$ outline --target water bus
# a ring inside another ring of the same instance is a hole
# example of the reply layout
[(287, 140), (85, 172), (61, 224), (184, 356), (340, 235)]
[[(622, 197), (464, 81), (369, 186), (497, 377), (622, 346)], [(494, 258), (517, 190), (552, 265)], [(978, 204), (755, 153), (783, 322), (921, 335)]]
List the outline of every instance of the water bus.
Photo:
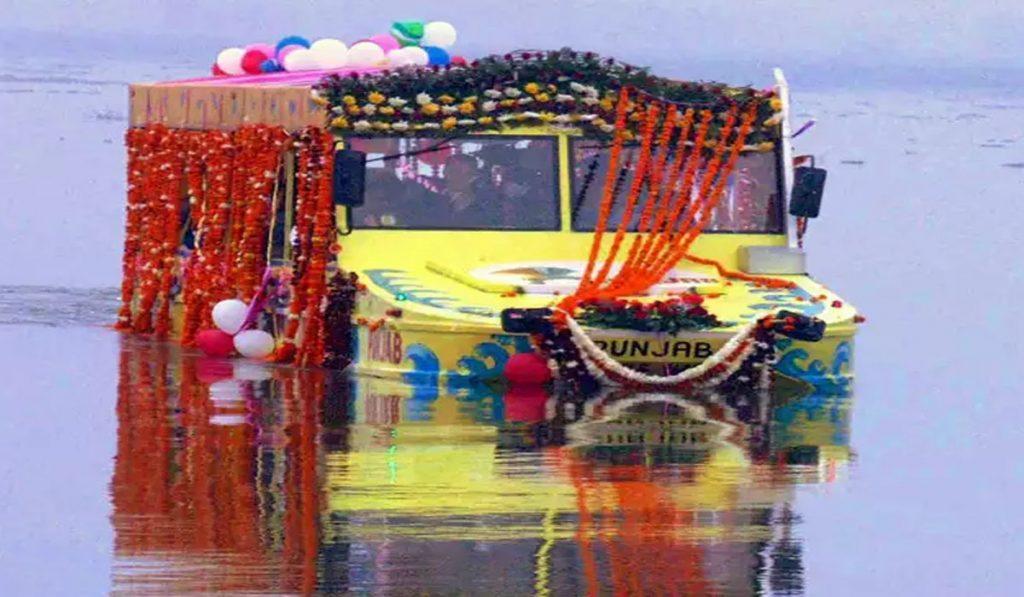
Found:
[(561, 50), (513, 53), (435, 66), (364, 67), (209, 78), (131, 86), (128, 208), (121, 329), (173, 337), (194, 345), (218, 323), (213, 307), (232, 299), (248, 306), (244, 325), (272, 337), (273, 359), (313, 366), (347, 366), (359, 374), (435, 385), (487, 382), (544, 383), (553, 378), (585, 388), (613, 385), (672, 390), (766, 383), (781, 376), (828, 391), (852, 381), (852, 346), (859, 315), (853, 306), (808, 274), (802, 240), (808, 219), (818, 215), (825, 172), (794, 153), (788, 85), (780, 70), (768, 89), (671, 80), (592, 53)]

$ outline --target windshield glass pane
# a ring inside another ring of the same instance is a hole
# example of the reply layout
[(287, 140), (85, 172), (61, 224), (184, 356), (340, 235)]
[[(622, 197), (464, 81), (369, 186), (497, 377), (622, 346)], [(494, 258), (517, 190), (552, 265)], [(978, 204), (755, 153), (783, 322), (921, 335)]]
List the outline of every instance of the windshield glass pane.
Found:
[[(709, 218), (705, 231), (713, 232), (782, 233), (782, 226), (779, 178), (776, 167), (776, 154), (772, 152), (742, 153), (728, 182), (722, 199)], [(592, 139), (576, 138), (571, 141), (573, 229), (580, 231), (592, 231), (595, 227), (607, 173), (609, 148), (606, 143)], [(622, 160), (625, 172), (620, 178), (621, 191), (617, 194), (609, 226), (614, 228), (621, 219), (640, 152), (638, 145), (624, 148)], [(596, 172), (581, 202), (580, 194), (590, 168), (596, 159)], [(632, 217), (631, 230), (638, 227), (641, 210), (636, 208)], [(645, 188), (640, 194), (640, 201), (646, 200), (647, 193)]]
[(353, 209), (353, 225), (357, 228), (516, 230), (558, 230), (560, 219), (556, 139), (551, 136), (473, 136), (449, 141), (435, 138), (349, 138), (349, 148), (367, 152), (365, 206)]

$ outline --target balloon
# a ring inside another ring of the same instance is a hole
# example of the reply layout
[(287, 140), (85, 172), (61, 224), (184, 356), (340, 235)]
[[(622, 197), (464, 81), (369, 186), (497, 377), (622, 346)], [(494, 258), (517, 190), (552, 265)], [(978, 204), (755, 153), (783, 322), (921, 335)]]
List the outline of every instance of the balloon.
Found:
[(451, 64), (457, 66), (463, 66), (467, 65), (467, 60), (462, 56), (457, 55), (451, 57)]
[(425, 46), (431, 46), (443, 48), (450, 48), (455, 44), (457, 37), (457, 33), (454, 27), (449, 23), (441, 21), (429, 22), (424, 26), (422, 38), (420, 40), (420, 45)]
[(245, 52), (242, 48), (228, 48), (221, 51), (218, 55), (216, 60), (216, 64), (221, 70), (230, 75), (240, 75), (244, 73), (241, 62)]
[(246, 425), (248, 422), (245, 415), (239, 414), (230, 414), (218, 413), (213, 415), (209, 419), (209, 424), (213, 426), (224, 426), (228, 427), (233, 426), (239, 426)]
[(401, 43), (389, 34), (377, 34), (370, 37), (368, 41), (375, 43), (383, 49), (386, 53), (401, 48)]
[(275, 341), (272, 335), (262, 330), (247, 330), (241, 332), (234, 337), (234, 348), (243, 356), (249, 358), (263, 358), (270, 355), (275, 350)]
[(290, 52), (282, 61), (285, 70), (290, 72), (316, 70), (319, 68), (318, 63), (313, 52), (307, 49), (300, 49)]
[(225, 76), (228, 74), (220, 68), (215, 62), (211, 68), (212, 75), (217, 76)]
[(345, 44), (338, 39), (327, 39), (320, 39), (313, 43), (310, 49), (316, 62), (320, 69), (335, 69), (343, 67), (349, 62), (349, 50)]
[(349, 66), (364, 67), (377, 66), (386, 61), (386, 56), (384, 50), (378, 44), (368, 41), (355, 43), (349, 50), (348, 55)]
[(234, 365), (233, 373), (235, 379), (246, 381), (263, 381), (273, 378), (272, 371), (269, 367), (249, 361), (237, 361)]
[(211, 383), (209, 389), (209, 397), (211, 401), (222, 407), (229, 406), (222, 403), (237, 403), (243, 401), (242, 389), (238, 380), (232, 379), (228, 379)]
[(261, 72), (266, 73), (271, 73), (280, 70), (277, 61), (269, 58), (262, 62), (260, 66)]
[(422, 48), (415, 46), (411, 46), (405, 48), (402, 50), (410, 60), (410, 64), (424, 66), (429, 64), (429, 54)]
[(261, 64), (269, 58), (269, 56), (259, 49), (250, 49), (245, 52), (242, 58), (241, 65), (245, 73), (252, 74), (258, 74), (262, 72), (260, 69)]
[(212, 384), (218, 381), (231, 378), (234, 374), (234, 370), (230, 362), (224, 360), (204, 357), (196, 360), (196, 376), (199, 381), (208, 384)]
[(515, 385), (542, 385), (551, 379), (552, 374), (545, 358), (535, 353), (520, 353), (510, 356), (504, 367), (504, 374), (509, 383)]
[(424, 24), (420, 21), (400, 21), (393, 24), (391, 28), (391, 35), (404, 46), (410, 46), (418, 44), (424, 33)]
[(265, 43), (254, 43), (248, 45), (244, 48), (246, 52), (252, 50), (256, 50), (261, 52), (269, 57), (273, 57), (276, 52), (275, 46)]
[(212, 313), (213, 321), (217, 328), (230, 335), (238, 333), (245, 320), (248, 308), (245, 302), (237, 299), (229, 299), (218, 302), (214, 307)]
[(422, 48), (428, 54), (428, 64), (440, 66), (444, 66), (450, 63), (450, 56), (444, 49), (437, 47), (427, 46)]
[(208, 329), (198, 333), (196, 337), (196, 345), (206, 355), (212, 357), (227, 357), (231, 355), (234, 349), (233, 339), (231, 335), (224, 332), (218, 329)]
[(537, 385), (531, 386), (525, 386), (513, 385), (507, 389), (504, 397), (505, 415), (506, 420), (514, 422), (536, 423), (546, 420), (546, 409), (547, 403), (551, 397), (547, 390), (542, 386)]
[(285, 59), (288, 55), (294, 51), (302, 49), (308, 49), (302, 46), (296, 44), (294, 45), (289, 45), (282, 48), (277, 52), (277, 61), (279, 65), (283, 65)]
[(287, 36), (278, 41), (275, 47), (275, 53), (278, 54), (278, 58), (281, 59), (280, 54), (281, 50), (289, 46), (296, 46), (304, 48), (309, 48), (311, 44), (307, 39), (301, 36), (293, 35), (291, 36)]
[(387, 59), (390, 66), (395, 67), (400, 67), (414, 64), (411, 56), (406, 53), (403, 49), (395, 49), (397, 50), (392, 50), (387, 53)]

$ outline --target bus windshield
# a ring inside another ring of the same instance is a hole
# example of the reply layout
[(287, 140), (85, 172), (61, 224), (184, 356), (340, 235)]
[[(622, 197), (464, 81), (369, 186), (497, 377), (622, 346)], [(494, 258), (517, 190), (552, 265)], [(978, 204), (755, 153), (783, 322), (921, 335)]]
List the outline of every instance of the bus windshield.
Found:
[[(706, 232), (782, 233), (782, 209), (780, 181), (775, 152), (742, 153), (728, 180), (725, 191), (719, 203), (711, 213), (705, 227)], [(591, 231), (595, 228), (607, 174), (609, 149), (606, 143), (594, 139), (576, 138), (571, 141), (573, 229), (579, 231)], [(624, 148), (622, 159), (625, 171), (620, 182), (621, 189), (616, 198), (609, 225), (616, 227), (624, 212), (628, 190), (631, 186), (640, 150), (636, 145)], [(638, 229), (641, 209), (635, 209), (630, 230)], [(591, 168), (596, 172), (581, 199), (580, 195)], [(640, 197), (641, 201), (646, 198), (646, 187)]]
[(556, 138), (548, 136), (474, 136), (457, 139), (381, 137), (348, 139), (348, 147), (367, 153), (365, 205), (353, 209), (353, 226), (357, 228), (500, 230), (558, 230), (560, 225), (559, 193)]

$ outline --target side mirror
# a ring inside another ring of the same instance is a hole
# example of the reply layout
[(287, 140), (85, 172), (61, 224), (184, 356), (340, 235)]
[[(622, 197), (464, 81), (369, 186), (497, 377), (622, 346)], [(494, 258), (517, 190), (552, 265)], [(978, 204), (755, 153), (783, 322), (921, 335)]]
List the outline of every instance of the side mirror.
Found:
[(794, 183), (790, 203), (789, 213), (794, 216), (808, 218), (818, 217), (827, 173), (825, 169), (815, 167), (812, 159), (811, 166), (796, 167), (794, 171)]
[(366, 154), (360, 151), (344, 149), (336, 151), (334, 156), (333, 179), (333, 204), (351, 207), (358, 207), (364, 205), (365, 185)]

